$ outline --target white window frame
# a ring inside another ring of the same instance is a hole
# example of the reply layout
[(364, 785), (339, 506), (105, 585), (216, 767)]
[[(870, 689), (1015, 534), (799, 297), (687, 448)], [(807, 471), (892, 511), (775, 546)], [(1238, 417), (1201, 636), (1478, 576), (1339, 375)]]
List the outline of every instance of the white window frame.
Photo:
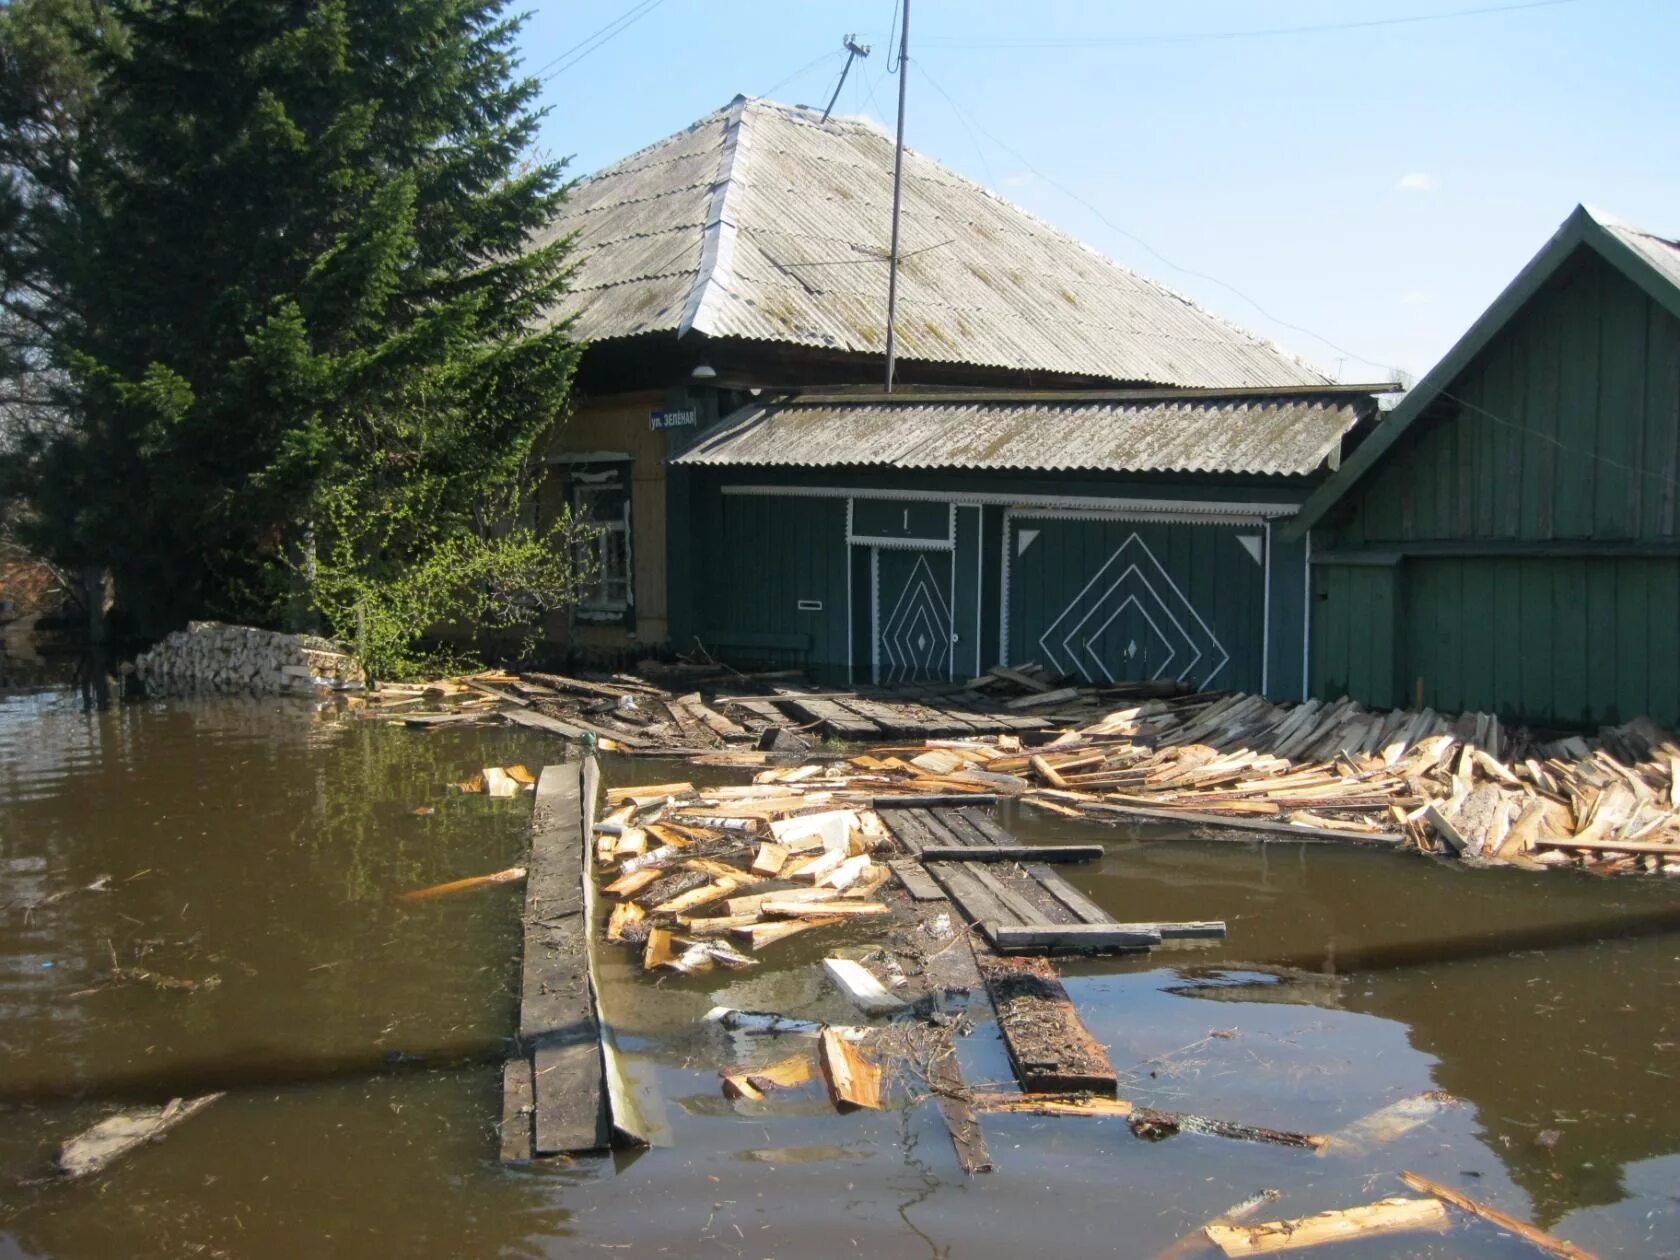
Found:
[[(577, 620), (592, 622), (627, 622), (634, 610), (634, 567), (632, 519), (632, 482), (630, 464), (625, 465), (597, 472), (587, 472), (575, 466), (571, 469), (568, 498), (576, 518), (601, 531), (599, 536), (588, 544), (598, 565), (598, 576), (573, 609)], [(622, 515), (618, 520), (598, 520), (585, 507), (591, 492), (611, 492), (623, 495)], [(613, 552), (609, 539), (616, 536), (622, 540), (623, 574), (615, 577), (607, 574), (606, 561)], [(608, 586), (622, 588), (622, 596), (606, 594)]]

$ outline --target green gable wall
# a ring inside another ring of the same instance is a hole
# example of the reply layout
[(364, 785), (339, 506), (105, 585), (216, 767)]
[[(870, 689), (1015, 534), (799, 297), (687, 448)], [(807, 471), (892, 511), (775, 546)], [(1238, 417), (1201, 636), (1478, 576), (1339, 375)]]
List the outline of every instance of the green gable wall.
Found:
[(1680, 719), (1680, 524), (1676, 520), (1677, 453), (1680, 449), (1680, 321), (1591, 249), (1581, 246), (1511, 319), (1313, 532), (1312, 688), (1322, 698), (1349, 694), (1372, 706), (1426, 704), (1441, 710), (1488, 709), (1512, 718), (1566, 726), (1621, 721), (1643, 713), (1670, 724)]

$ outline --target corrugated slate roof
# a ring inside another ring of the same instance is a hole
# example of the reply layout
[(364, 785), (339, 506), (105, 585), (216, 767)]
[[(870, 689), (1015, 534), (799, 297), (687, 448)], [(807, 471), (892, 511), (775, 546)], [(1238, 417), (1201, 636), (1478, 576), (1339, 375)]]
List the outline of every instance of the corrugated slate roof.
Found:
[(1680, 242), (1662, 236), (1617, 219), (1603, 212), (1587, 207), (1587, 211), (1601, 227), (1630, 248), (1672, 285), (1680, 289)]
[(799, 396), (787, 401), (748, 406), (726, 418), (674, 462), (686, 466), (888, 467), (906, 469), (1230, 473), (1300, 475), (1319, 469), (1346, 431), (1375, 407), (1368, 394), (1352, 393), (1086, 395), (1015, 397), (1004, 395), (918, 395), (912, 392), (885, 396)]
[[(694, 329), (712, 337), (743, 338), (862, 353), (883, 354), (893, 139), (865, 119), (832, 118), (770, 101), (738, 98), (731, 105), (578, 184), (550, 235), (576, 233), (577, 262), (572, 291), (555, 314), (575, 317), (579, 340), (601, 340)], [(925, 156), (905, 151), (898, 336), (900, 358), (1103, 377), (1116, 381), (1211, 387), (1323, 384), (1326, 378), (1279, 349), (1130, 270)]]

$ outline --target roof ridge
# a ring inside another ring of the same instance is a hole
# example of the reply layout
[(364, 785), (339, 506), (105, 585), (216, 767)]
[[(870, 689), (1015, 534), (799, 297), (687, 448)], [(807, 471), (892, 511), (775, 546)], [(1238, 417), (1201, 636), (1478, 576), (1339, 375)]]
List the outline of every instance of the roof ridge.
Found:
[(702, 332), (708, 332), (705, 319), (729, 291), (737, 227), (730, 213), (730, 197), (739, 164), (744, 164), (741, 140), (744, 131), (748, 98), (738, 94), (725, 111), (724, 135), (706, 218), (702, 230), (702, 249), (700, 262), (677, 328), (678, 338), (697, 327)]
[(1589, 203), (1582, 203), (1580, 207), (1584, 212), (1602, 227), (1627, 232), (1658, 241), (1668, 245), (1680, 248), (1680, 237), (1671, 236), (1642, 226)]

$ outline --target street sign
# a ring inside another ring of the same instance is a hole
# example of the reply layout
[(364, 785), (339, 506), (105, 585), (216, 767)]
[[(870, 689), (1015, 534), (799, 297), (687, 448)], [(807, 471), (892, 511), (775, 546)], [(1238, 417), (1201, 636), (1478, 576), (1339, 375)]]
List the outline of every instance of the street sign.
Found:
[(698, 412), (694, 409), (664, 409), (650, 412), (651, 427), (654, 431), (696, 425)]

